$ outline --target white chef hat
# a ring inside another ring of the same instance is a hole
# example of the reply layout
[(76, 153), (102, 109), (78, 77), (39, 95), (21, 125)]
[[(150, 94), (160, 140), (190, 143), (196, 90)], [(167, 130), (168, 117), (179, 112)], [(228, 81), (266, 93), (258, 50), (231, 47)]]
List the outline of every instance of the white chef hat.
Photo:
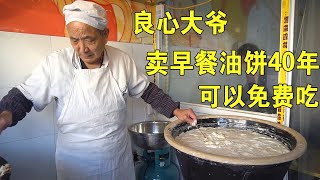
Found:
[(66, 25), (71, 22), (76, 21), (84, 23), (96, 28), (100, 30), (104, 30), (105, 29), (107, 24), (106, 15), (105, 9), (99, 5), (93, 2), (87, 1), (78, 0), (69, 5), (65, 5), (63, 9), (63, 13), (65, 16)]

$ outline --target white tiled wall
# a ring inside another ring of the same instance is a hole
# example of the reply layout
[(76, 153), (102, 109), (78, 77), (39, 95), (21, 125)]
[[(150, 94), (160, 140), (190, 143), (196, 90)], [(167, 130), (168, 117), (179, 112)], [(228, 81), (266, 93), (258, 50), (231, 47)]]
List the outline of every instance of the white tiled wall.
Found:
[(43, 136), (22, 140), (18, 141), (14, 141), (7, 143), (1, 143), (1, 156), (5, 158), (12, 166), (12, 180), (55, 180), (56, 176), (54, 158), (55, 145), (54, 144), (54, 138), (52, 134), (47, 136)]
[[(0, 136), (0, 155), (8, 161), (13, 167), (12, 180), (30, 179), (35, 180), (52, 180), (56, 179), (56, 175), (54, 159), (56, 127), (55, 126), (55, 117), (54, 113), (55, 107), (52, 102), (42, 112), (36, 112), (33, 110), (21, 121), (14, 127), (6, 129)], [(53, 51), (69, 46), (69, 42), (68, 38), (60, 37), (36, 35), (5, 32), (0, 32), (0, 52), (1, 56), (0, 65), (0, 99), (12, 88), (16, 86), (26, 78), (26, 77), (44, 57)], [(151, 45), (112, 42), (108, 42), (108, 44), (116, 47), (128, 53), (135, 61), (137, 66), (141, 71), (145, 72), (146, 56), (146, 52), (153, 49)], [(127, 125), (146, 120), (146, 109), (147, 105), (140, 99), (128, 99)]]
[(30, 71), (32, 69), (40, 62), (43, 57), (51, 51), (50, 37), (38, 35), (39, 36), (25, 34), (13, 33), (0, 33), (1, 54), (1, 58), (0, 62), (1, 70), (1, 79), (0, 88), (11, 87), (16, 85), (23, 80)]

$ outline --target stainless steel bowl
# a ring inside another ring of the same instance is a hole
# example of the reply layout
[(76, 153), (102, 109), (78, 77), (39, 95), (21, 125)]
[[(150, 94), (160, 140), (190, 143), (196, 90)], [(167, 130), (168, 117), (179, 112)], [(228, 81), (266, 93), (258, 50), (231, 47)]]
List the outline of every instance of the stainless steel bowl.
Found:
[(171, 122), (168, 121), (145, 121), (147, 122), (142, 122), (131, 125), (128, 129), (133, 143), (137, 145), (139, 147), (144, 149), (153, 150), (164, 148), (169, 146), (164, 137), (164, 130), (166, 126)]

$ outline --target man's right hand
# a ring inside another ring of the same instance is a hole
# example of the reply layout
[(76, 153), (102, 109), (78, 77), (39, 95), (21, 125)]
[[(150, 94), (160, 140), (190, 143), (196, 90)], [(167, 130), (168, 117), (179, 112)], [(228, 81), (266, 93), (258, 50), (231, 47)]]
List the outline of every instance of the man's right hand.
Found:
[(12, 124), (12, 113), (9, 111), (3, 111), (0, 115), (0, 133)]

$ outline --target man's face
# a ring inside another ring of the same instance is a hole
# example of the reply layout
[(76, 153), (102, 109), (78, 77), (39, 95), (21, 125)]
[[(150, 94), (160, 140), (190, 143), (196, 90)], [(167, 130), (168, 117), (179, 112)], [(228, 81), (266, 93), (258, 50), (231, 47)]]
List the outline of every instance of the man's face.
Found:
[(69, 36), (71, 44), (76, 52), (78, 54), (82, 61), (83, 61), (87, 64), (93, 65), (102, 63), (101, 62), (101, 57), (102, 57), (106, 41), (106, 38), (108, 34), (107, 30), (105, 34), (100, 32), (99, 30), (86, 24), (79, 22), (72, 22), (67, 25), (67, 26), (66, 25)]

